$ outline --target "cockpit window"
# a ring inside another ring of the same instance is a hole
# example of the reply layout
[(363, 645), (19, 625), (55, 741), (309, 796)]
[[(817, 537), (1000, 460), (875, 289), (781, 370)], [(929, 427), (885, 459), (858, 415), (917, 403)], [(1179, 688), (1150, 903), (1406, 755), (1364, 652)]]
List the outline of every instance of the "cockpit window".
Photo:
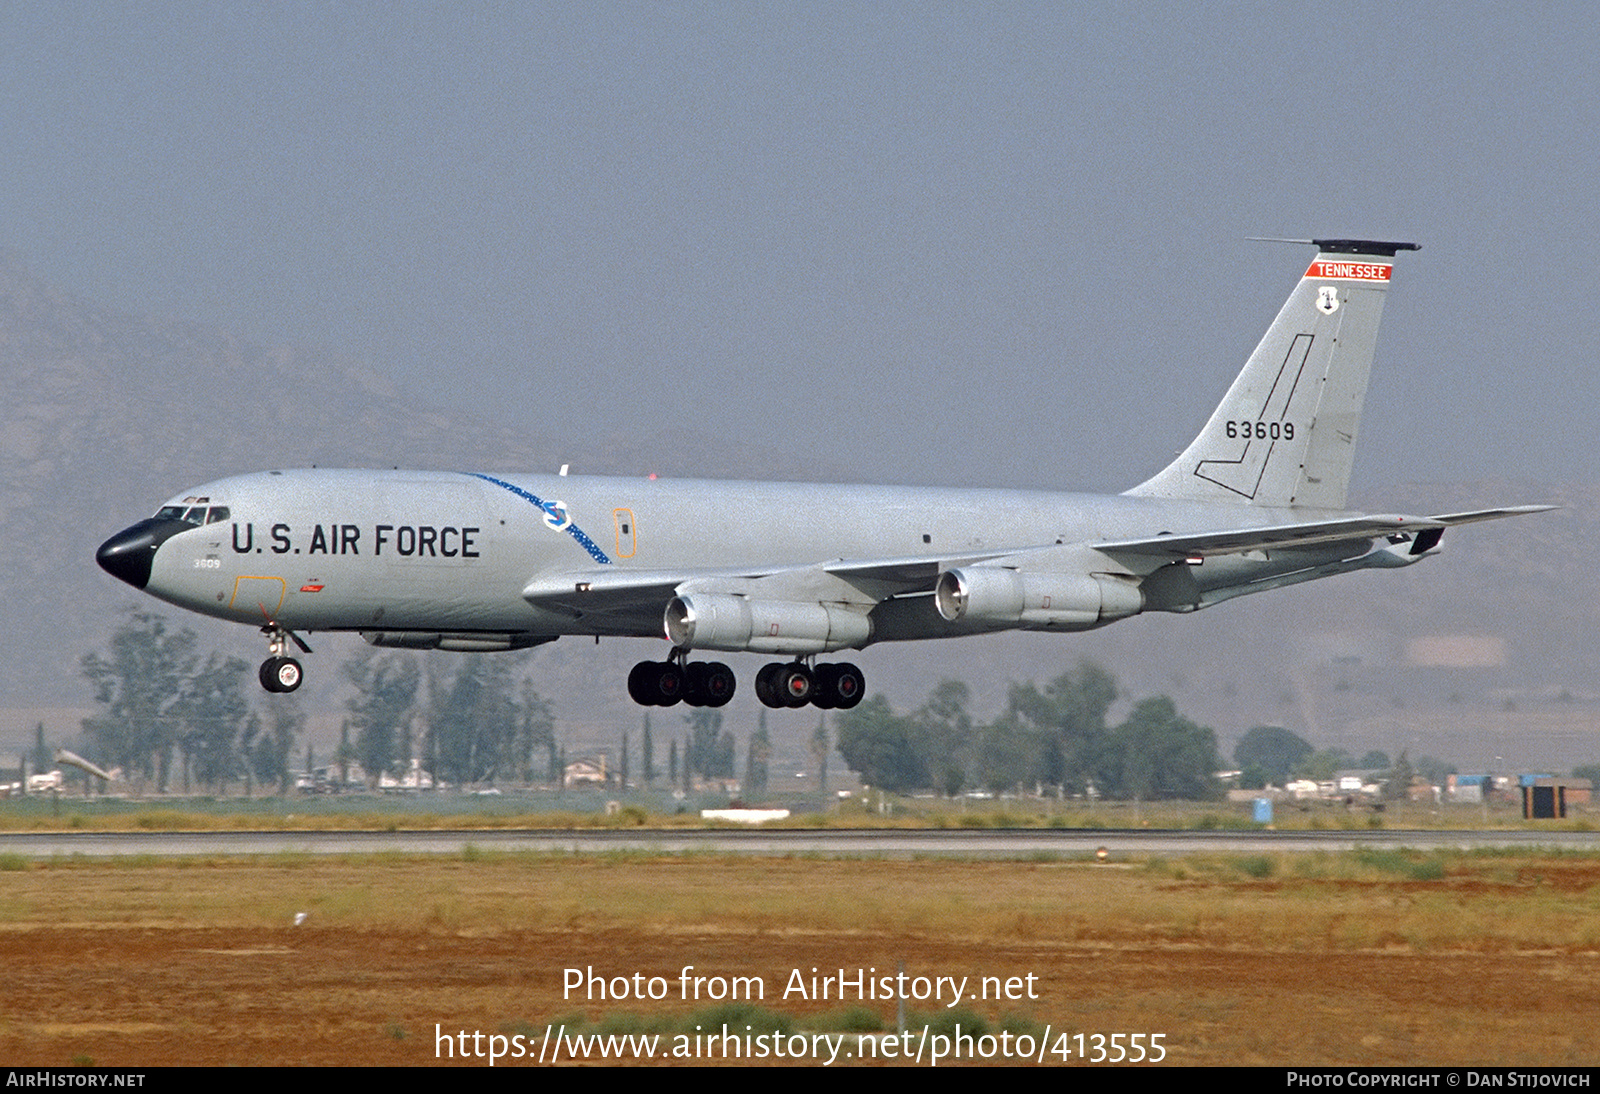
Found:
[(197, 526), (229, 519), (229, 508), (221, 506), (211, 507), (203, 506), (178, 506), (163, 506), (155, 516), (162, 520), (180, 520)]

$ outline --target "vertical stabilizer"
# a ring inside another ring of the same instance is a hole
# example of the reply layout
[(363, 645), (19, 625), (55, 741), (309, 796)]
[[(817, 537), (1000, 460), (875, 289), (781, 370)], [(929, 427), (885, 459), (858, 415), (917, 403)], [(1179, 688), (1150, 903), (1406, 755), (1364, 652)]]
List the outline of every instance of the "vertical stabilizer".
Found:
[(1382, 307), (1397, 250), (1418, 250), (1416, 243), (1328, 239), (1312, 240), (1319, 252), (1200, 434), (1176, 460), (1152, 478), (1127, 492), (1133, 496), (1223, 501), (1266, 506), (1343, 509)]

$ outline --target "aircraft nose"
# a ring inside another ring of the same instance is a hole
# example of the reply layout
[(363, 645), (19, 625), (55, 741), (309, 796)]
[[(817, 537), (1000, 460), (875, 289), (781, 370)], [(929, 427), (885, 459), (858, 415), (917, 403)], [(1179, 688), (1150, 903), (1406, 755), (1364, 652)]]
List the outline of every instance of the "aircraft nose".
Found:
[(150, 518), (139, 522), (106, 540), (96, 552), (96, 561), (106, 572), (142, 591), (149, 582), (154, 557), (159, 546), (172, 536), (195, 526), (184, 521)]

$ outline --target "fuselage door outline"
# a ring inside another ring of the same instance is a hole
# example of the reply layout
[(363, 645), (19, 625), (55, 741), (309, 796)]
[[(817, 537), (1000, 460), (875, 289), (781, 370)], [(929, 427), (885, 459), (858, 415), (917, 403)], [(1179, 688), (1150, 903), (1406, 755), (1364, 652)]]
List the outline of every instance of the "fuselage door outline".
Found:
[(286, 583), (285, 578), (259, 575), (243, 575), (236, 577), (233, 595), (228, 606), (232, 610), (252, 615), (258, 612), (268, 619), (276, 618), (286, 596)]
[(616, 531), (617, 558), (633, 558), (636, 550), (637, 524), (632, 510), (627, 508), (618, 508), (613, 511)]

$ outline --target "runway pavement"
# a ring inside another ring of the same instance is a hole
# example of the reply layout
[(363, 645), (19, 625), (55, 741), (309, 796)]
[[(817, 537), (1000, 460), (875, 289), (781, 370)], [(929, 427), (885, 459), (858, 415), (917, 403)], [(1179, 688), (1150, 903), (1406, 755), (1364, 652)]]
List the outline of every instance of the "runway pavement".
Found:
[(1263, 853), (1412, 848), (1422, 850), (1504, 847), (1542, 847), (1592, 851), (1600, 849), (1600, 832), (1521, 830), (1223, 831), (1035, 829), (942, 830), (938, 829), (718, 829), (683, 829), (154, 832), (17, 832), (0, 834), (0, 853), (36, 858), (72, 857), (394, 853), (461, 854), (468, 849), (566, 854), (642, 853), (987, 858), (1073, 857), (1094, 855), (1103, 848), (1112, 857), (1214, 853)]

